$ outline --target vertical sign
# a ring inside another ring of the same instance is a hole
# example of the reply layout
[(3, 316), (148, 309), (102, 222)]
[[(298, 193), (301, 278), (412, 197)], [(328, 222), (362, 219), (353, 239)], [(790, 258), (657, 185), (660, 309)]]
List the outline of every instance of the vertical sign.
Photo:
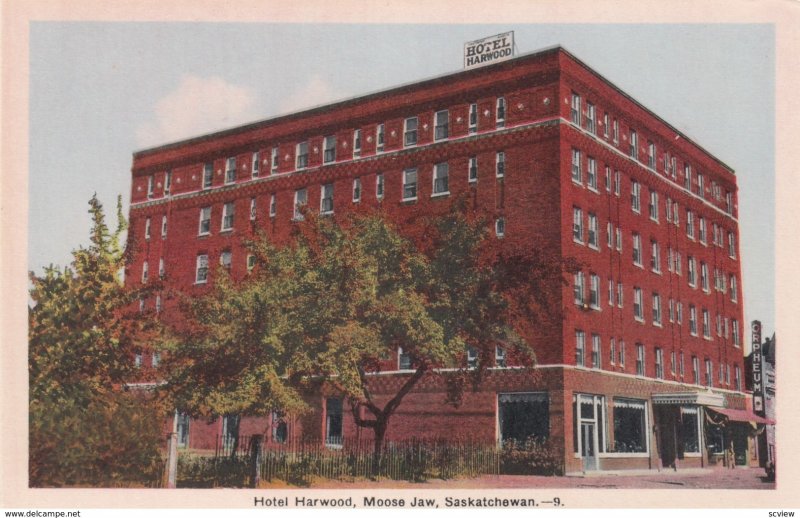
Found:
[(764, 400), (763, 377), (763, 359), (761, 347), (761, 322), (755, 319), (751, 324), (752, 365), (753, 373), (753, 405), (754, 413), (765, 417)]
[(514, 35), (513, 31), (504, 33), (465, 43), (464, 48), (464, 68), (467, 69), (488, 65), (493, 63), (510, 59), (513, 55)]

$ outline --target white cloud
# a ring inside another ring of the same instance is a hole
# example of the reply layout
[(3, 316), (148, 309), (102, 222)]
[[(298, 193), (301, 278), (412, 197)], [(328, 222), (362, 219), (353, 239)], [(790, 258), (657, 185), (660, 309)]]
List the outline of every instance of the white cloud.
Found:
[(317, 106), (323, 104), (340, 99), (343, 97), (333, 89), (329, 83), (324, 80), (321, 76), (314, 74), (304, 86), (295, 91), (280, 103), (279, 110), (280, 113), (288, 113)]
[(257, 96), (253, 89), (229, 83), (219, 77), (201, 77), (185, 74), (177, 88), (158, 101), (155, 107), (154, 119), (141, 125), (136, 132), (137, 141), (140, 146), (148, 146), (166, 143), (230, 127), (257, 119), (259, 114), (255, 111)]

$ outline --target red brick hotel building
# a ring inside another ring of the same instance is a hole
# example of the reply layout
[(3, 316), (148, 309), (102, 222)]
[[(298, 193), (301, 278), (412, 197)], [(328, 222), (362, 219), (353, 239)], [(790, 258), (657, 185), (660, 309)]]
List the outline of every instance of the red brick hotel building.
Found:
[[(548, 440), (563, 455), (565, 471), (708, 466), (722, 461), (724, 451), (734, 446), (737, 464), (751, 463), (755, 451), (747, 422), (753, 418), (743, 386), (743, 320), (736, 178), (732, 169), (560, 46), (471, 69), (135, 153), (133, 159), (129, 238), (136, 251), (127, 269), (127, 283), (146, 283), (162, 276), (166, 286), (196, 297), (212, 286), (217, 263), (227, 266), (235, 279), (245, 277), (253, 262), (242, 243), (260, 229), (279, 243), (288, 238), (299, 203), (329, 214), (380, 204), (391, 217), (444, 211), (454, 197), (465, 195), (495, 214), (494, 233), (497, 239), (516, 240), (556, 250), (586, 265), (560, 290), (563, 318), (536, 338), (537, 367), (531, 371), (508, 366), (502, 349), (478, 392), (468, 392), (459, 408), (444, 404), (444, 388), (426, 379), (405, 399), (390, 423), (387, 440), (409, 437), (442, 437), (456, 429), (490, 442), (533, 435)], [(267, 417), (202, 421), (179, 417), (180, 442), (190, 448), (213, 449), (216, 434), (263, 433), (269, 442), (302, 435), (334, 445), (361, 434), (335, 394), (319, 394), (315, 413), (300, 419)], [(375, 377), (376, 389), (389, 391), (409, 372), (401, 354)], [(169, 318), (169, 302), (158, 296), (142, 301), (142, 308)], [(149, 350), (135, 359), (146, 370), (159, 355)]]

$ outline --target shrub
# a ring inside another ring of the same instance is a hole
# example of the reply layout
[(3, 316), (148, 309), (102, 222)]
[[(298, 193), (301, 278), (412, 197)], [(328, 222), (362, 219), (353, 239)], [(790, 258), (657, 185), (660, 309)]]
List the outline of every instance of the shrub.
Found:
[(501, 454), (501, 473), (517, 475), (559, 475), (563, 473), (563, 466), (561, 457), (558, 450), (547, 440), (529, 438), (524, 441), (509, 440), (504, 442)]

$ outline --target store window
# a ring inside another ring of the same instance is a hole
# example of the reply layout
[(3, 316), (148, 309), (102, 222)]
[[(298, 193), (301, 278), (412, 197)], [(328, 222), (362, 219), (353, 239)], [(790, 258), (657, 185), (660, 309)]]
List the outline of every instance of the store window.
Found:
[(647, 453), (646, 403), (644, 401), (628, 399), (613, 399), (614, 447), (615, 451), (621, 453)]
[(498, 397), (498, 415), (500, 439), (501, 442), (512, 440), (521, 442), (529, 439), (544, 440), (549, 437), (549, 402), (547, 393), (512, 393), (508, 394), (500, 393)]

